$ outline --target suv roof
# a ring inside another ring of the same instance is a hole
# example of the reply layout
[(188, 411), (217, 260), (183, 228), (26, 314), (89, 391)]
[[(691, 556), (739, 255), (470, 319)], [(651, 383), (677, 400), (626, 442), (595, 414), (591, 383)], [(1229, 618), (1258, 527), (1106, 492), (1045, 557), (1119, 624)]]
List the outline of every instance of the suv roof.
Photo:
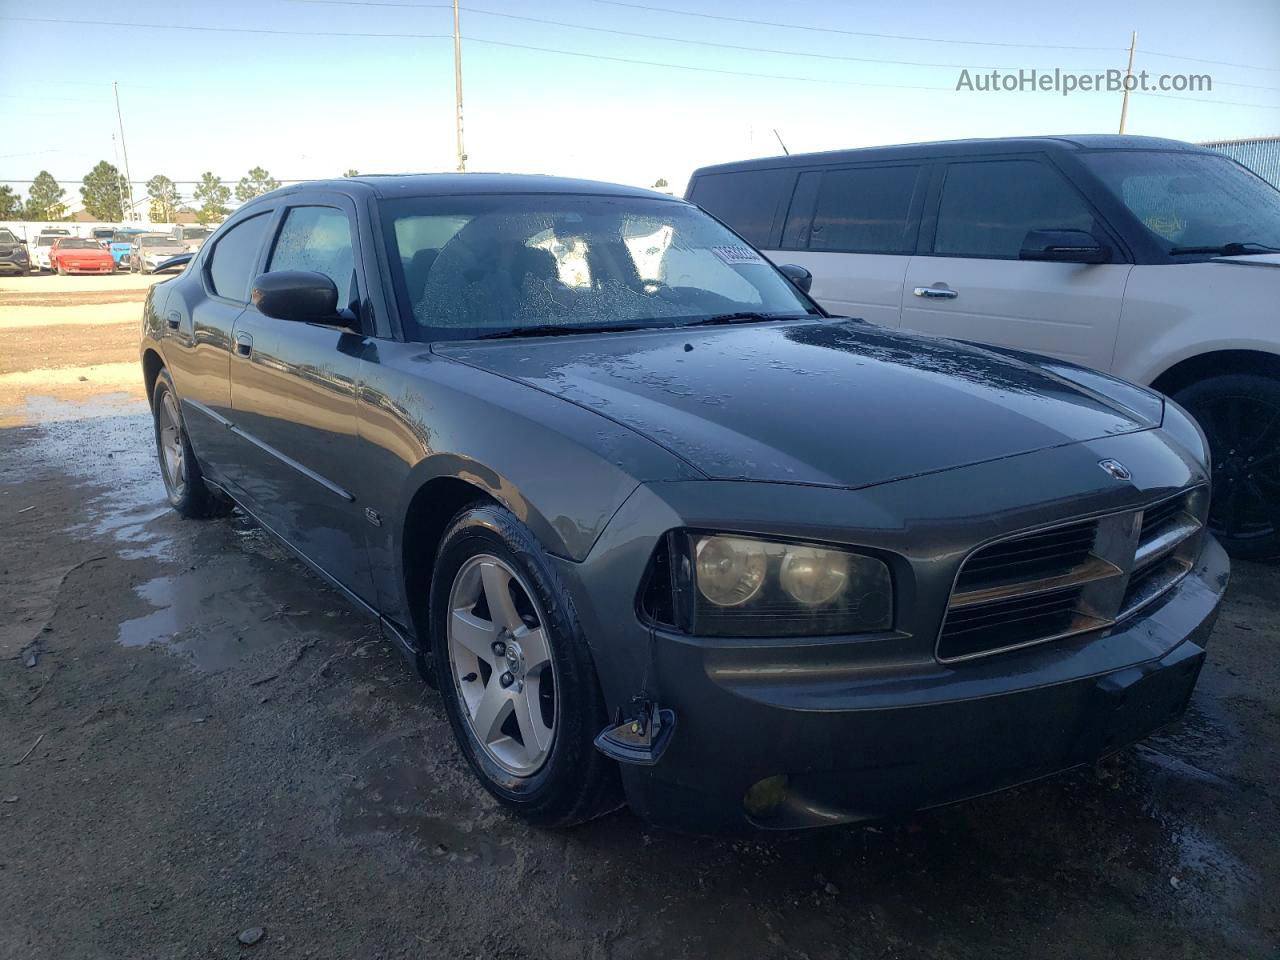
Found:
[(1212, 152), (1198, 146), (1181, 141), (1153, 137), (1089, 134), (1089, 135), (972, 139), (870, 147), (754, 159), (703, 167), (695, 171), (694, 176), (706, 173), (749, 169), (761, 167), (781, 167), (850, 162), (868, 159), (917, 159), (997, 153), (1008, 154), (1054, 151), (1071, 152), (1082, 150), (1159, 150), (1163, 151)]

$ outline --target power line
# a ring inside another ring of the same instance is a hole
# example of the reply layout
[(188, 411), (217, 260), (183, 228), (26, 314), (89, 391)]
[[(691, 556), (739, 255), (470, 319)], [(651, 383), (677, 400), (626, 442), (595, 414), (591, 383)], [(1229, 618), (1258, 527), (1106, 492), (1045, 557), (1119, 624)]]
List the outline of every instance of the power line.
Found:
[(811, 26), (792, 23), (726, 16), (617, 0), (592, 0), (600, 4), (728, 22), (767, 26), (775, 28), (873, 38), (949, 44), (1063, 50), (1116, 52), (1128, 49), (1124, 47), (1104, 46), (1059, 45), (992, 41), (962, 40), (951, 38), (865, 32), (821, 26)]
[[(580, 58), (722, 75), (823, 84), (892, 89), (908, 89), (953, 92), (951, 87), (857, 81), (731, 70), (588, 53), (467, 36), (467, 42), (513, 49), (520, 49)], [(192, 30), (205, 32), (244, 33), (299, 36), (350, 37), (372, 37), (386, 39), (452, 39), (452, 34), (380, 33), (357, 33), (330, 31), (288, 31), (241, 27), (217, 27), (97, 20), (0, 16), (0, 20), (122, 27), (138, 29)]]
[[(844, 80), (796, 75), (732, 70), (573, 51), (535, 45), (466, 36), (467, 42), (513, 49), (519, 49), (585, 59), (720, 75), (844, 86), (943, 92), (954, 92), (954, 87)], [(78, 19), (0, 16), (0, 20), (23, 22), (52, 23), (185, 31), (349, 38), (404, 39), (452, 39), (452, 34), (348, 32), (344, 31), (311, 31), (240, 27), (221, 27)], [(1266, 109), (1280, 109), (1277, 105), (1183, 97), (1148, 92), (1148, 96)], [(614, 0), (592, 0), (623, 6), (639, 6)], [(1107, 48), (1078, 48), (1083, 49), (1111, 49)], [(689, 14), (709, 17), (713, 15)]]
[[(968, 64), (862, 57), (724, 43), (580, 24), (557, 20), (509, 13), (462, 5), (460, 9), (473, 14), (612, 35), (739, 51), (802, 57), (835, 61), (962, 69), (1018, 69), (1010, 66)], [(289, 0), (289, 2), (324, 5), (413, 9), (446, 9), (449, 5), (437, 3), (397, 3), (380, 0)]]
[(1280, 67), (1266, 67), (1236, 62), (1215, 60), (1161, 52), (1138, 48), (1138, 52), (1151, 56), (1202, 63), (1213, 65), (1226, 66), (1271, 72), (1280, 72)]

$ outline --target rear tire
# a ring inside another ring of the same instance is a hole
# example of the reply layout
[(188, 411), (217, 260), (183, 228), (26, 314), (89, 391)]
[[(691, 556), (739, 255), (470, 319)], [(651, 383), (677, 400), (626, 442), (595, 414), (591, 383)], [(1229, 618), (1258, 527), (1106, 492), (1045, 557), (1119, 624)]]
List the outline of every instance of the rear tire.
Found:
[(1233, 557), (1254, 560), (1272, 559), (1280, 555), (1280, 380), (1257, 374), (1227, 374), (1195, 383), (1174, 394), (1174, 399), (1196, 418), (1208, 438), (1213, 462), (1213, 494), (1208, 527)]
[(229, 511), (229, 504), (205, 485), (200, 467), (189, 442), (178, 398), (168, 371), (162, 368), (157, 376), (152, 396), (152, 406), (158, 458), (167, 498), (174, 509), (183, 516), (189, 518), (204, 518), (223, 515)]
[(606, 722), (605, 707), (594, 666), (575, 611), (557, 574), (532, 532), (504, 507), (486, 504), (469, 507), (457, 515), (444, 534), (434, 567), (430, 601), (432, 652), (438, 684), (458, 745), (484, 787), (506, 808), (538, 826), (563, 827), (582, 823), (618, 807), (621, 795), (616, 766), (593, 747), (593, 739)]

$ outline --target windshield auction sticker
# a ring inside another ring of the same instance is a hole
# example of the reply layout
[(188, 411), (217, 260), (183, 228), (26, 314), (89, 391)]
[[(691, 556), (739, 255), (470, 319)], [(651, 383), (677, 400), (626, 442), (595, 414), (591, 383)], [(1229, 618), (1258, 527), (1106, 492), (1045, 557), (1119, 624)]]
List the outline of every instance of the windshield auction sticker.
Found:
[(712, 252), (728, 265), (743, 264), (764, 264), (763, 258), (751, 248), (743, 245), (725, 245), (711, 247)]

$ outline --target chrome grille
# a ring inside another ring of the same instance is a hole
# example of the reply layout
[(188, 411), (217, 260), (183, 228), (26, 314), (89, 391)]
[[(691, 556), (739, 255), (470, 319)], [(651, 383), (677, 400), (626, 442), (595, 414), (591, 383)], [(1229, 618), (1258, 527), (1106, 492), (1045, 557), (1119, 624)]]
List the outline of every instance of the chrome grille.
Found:
[(1163, 594), (1190, 570), (1198, 549), (1207, 503), (1207, 490), (1197, 488), (1137, 509), (1011, 536), (979, 548), (965, 559), (957, 576), (937, 644), (937, 657), (944, 662), (964, 660), (1061, 638), (1112, 625)]

